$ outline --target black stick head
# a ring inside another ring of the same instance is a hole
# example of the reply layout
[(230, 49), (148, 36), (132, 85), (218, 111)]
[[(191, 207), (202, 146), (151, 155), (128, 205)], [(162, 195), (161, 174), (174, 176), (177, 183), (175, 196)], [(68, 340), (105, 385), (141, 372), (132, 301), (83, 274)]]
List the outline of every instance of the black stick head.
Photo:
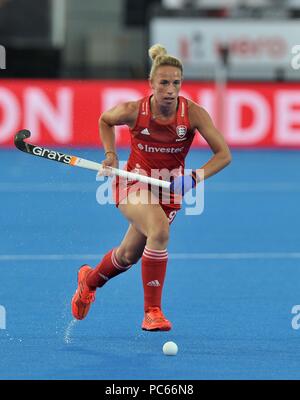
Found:
[(24, 129), (17, 132), (14, 138), (14, 143), (16, 147), (17, 148), (22, 151), (27, 152), (28, 152), (28, 149), (25, 147), (27, 147), (30, 145), (23, 141), (31, 136), (31, 135), (30, 131), (25, 129)]
[(31, 136), (31, 134), (29, 130), (24, 129), (19, 131), (18, 131), (15, 136), (14, 141), (15, 144), (18, 148), (17, 144), (18, 144)]

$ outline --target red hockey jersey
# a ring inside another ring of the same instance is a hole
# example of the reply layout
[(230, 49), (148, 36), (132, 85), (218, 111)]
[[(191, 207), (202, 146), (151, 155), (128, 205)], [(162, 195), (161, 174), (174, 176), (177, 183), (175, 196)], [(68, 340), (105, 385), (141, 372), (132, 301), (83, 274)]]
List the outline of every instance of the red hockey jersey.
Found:
[(150, 176), (153, 169), (166, 169), (170, 170), (179, 169), (183, 174), (184, 165), (184, 161), (192, 143), (195, 133), (191, 128), (188, 116), (188, 101), (183, 97), (179, 96), (179, 102), (176, 115), (173, 121), (167, 124), (152, 118), (150, 107), (150, 103), (151, 95), (141, 100), (138, 117), (134, 128), (130, 130), (131, 138), (131, 151), (127, 165), (127, 170), (136, 170), (141, 169)]
[[(150, 107), (151, 96), (148, 96), (140, 100), (139, 112), (136, 123), (133, 129), (130, 129), (131, 141), (131, 150), (129, 158), (125, 168), (126, 170), (146, 175), (165, 180), (170, 180), (170, 176), (177, 176), (184, 173), (185, 159), (194, 138), (195, 132), (191, 127), (188, 116), (188, 102), (186, 98), (179, 96), (177, 110), (175, 118), (170, 123), (164, 123), (153, 118)], [(180, 205), (174, 203), (174, 196), (171, 194), (170, 203), (176, 208), (180, 208)]]

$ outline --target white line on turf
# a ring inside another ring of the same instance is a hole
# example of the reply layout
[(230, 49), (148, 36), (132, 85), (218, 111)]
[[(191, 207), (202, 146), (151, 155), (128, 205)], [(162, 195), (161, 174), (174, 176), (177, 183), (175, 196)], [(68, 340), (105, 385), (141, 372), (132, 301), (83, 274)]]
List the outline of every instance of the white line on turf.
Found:
[[(30, 183), (0, 183), (0, 193), (13, 193), (24, 192), (28, 193), (33, 192), (37, 193), (50, 192), (58, 193), (63, 192), (92, 192), (96, 191), (98, 186), (97, 182), (84, 184), (80, 183), (38, 183), (34, 184)], [(259, 183), (243, 182), (238, 182), (234, 183), (209, 183), (205, 185), (205, 190), (215, 192), (247, 192), (245, 193), (254, 192), (300, 192), (300, 186), (298, 182), (263, 182)]]
[(34, 192), (35, 193), (54, 192), (52, 193), (67, 192), (95, 192), (97, 189), (97, 184), (67, 183), (55, 184), (57, 183), (40, 183), (36, 184), (28, 183), (29, 184), (23, 183), (5, 183), (1, 184), (0, 182), (0, 193), (17, 193), (21, 192), (28, 193)]
[[(300, 259), (300, 252), (250, 252), (244, 253), (239, 253), (169, 253), (169, 259), (180, 260), (201, 260), (199, 259), (208, 260), (223, 260), (230, 259), (234, 260), (247, 259)], [(60, 254), (20, 254), (22, 255), (14, 254), (7, 254), (5, 255), (0, 255), (0, 261), (60, 261), (73, 260), (77, 261), (84, 260), (98, 260), (100, 259), (105, 255), (101, 254), (68, 254), (64, 255)]]

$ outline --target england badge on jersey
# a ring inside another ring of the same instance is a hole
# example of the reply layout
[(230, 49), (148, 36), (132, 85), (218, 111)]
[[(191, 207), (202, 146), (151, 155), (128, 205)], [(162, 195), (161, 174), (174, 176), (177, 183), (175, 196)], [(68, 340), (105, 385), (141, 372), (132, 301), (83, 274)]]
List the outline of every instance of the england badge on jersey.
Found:
[(183, 125), (180, 125), (176, 127), (176, 131), (179, 138), (181, 139), (186, 135), (187, 131), (187, 127)]

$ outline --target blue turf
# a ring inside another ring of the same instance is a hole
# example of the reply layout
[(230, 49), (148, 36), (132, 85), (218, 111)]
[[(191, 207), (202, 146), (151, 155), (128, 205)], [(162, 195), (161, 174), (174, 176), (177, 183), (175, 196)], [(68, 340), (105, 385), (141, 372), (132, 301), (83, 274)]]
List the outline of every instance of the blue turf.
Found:
[[(72, 255), (101, 255), (119, 243), (128, 225), (114, 205), (100, 206), (96, 201), (97, 184), (93, 172), (72, 168), (9, 150), (1, 150), (0, 155), (1, 240), (0, 245), (0, 305), (5, 306), (7, 314), (7, 330), (0, 330), (0, 379), (270, 379), (300, 379), (300, 330), (293, 330), (291, 308), (300, 302), (300, 257), (228, 259), (224, 258), (185, 259), (170, 259), (164, 291), (164, 311), (175, 327), (171, 332), (149, 333), (140, 329), (143, 313), (143, 296), (139, 264), (101, 289), (87, 319), (78, 323), (67, 333), (67, 327), (72, 320), (69, 303), (75, 289), (77, 269), (84, 261), (96, 265), (96, 259), (71, 260)], [(234, 151), (232, 165), (206, 183), (204, 214), (197, 216), (185, 216), (183, 210), (176, 218), (172, 226), (169, 253), (195, 254), (252, 253), (299, 253), (300, 156), (296, 151)], [(18, 255), (70, 255), (67, 260), (20, 260), (3, 258)], [(200, 167), (209, 157), (208, 151), (192, 151), (188, 157), (187, 167)], [(162, 346), (168, 339), (178, 343), (179, 351), (177, 357), (167, 357), (162, 354)], [(70, 151), (90, 159), (102, 161), (102, 152), (74, 149)], [(125, 159), (129, 152), (123, 150), (120, 158)]]

